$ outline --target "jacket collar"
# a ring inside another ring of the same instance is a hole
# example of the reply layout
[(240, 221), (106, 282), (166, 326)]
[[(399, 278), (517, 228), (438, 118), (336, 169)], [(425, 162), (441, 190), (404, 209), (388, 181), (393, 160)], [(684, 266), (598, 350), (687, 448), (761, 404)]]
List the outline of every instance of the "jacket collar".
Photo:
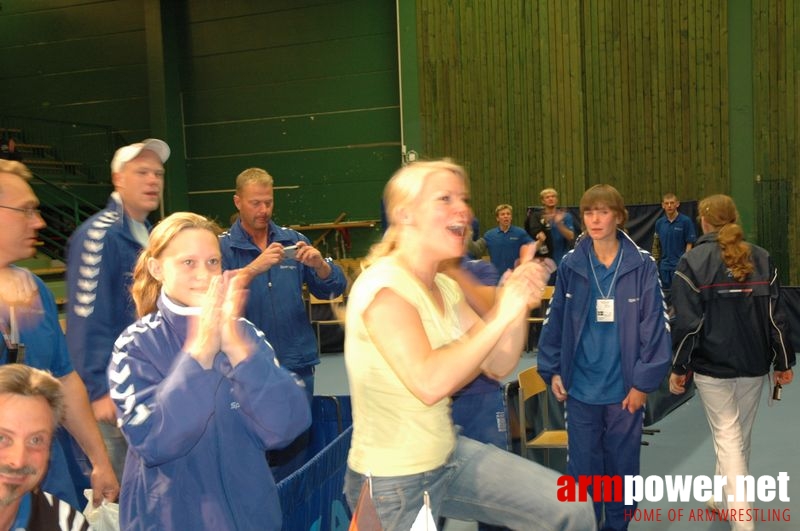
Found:
[(711, 232), (702, 235), (695, 241), (694, 247), (704, 243), (717, 242), (718, 236), (717, 232)]
[(157, 301), (157, 306), (164, 320), (183, 337), (186, 337), (187, 331), (188, 317), (200, 315), (202, 308), (198, 307), (191, 307), (183, 306), (173, 301), (162, 290)]
[[(232, 246), (239, 248), (247, 248), (256, 247), (250, 235), (244, 229), (239, 218), (238, 218), (228, 231)], [(268, 244), (277, 241), (283, 243), (293, 243), (294, 241), (287, 233), (288, 229), (279, 226), (271, 220), (268, 225)]]
[[(105, 209), (105, 213), (101, 215), (104, 221), (111, 224), (119, 224), (122, 228), (123, 232), (127, 238), (136, 241), (130, 230), (129, 221), (129, 217), (125, 211), (122, 199), (118, 192), (115, 191), (111, 193)], [(145, 219), (144, 224), (149, 231), (152, 226), (148, 219)]]
[[(623, 251), (622, 259), (619, 266), (620, 267), (619, 274), (622, 275), (643, 265), (645, 258), (642, 254), (640, 249), (627, 233), (617, 228), (617, 237), (620, 243), (620, 247)], [(589, 255), (592, 251), (592, 239), (588, 236), (584, 236), (572, 251), (567, 255), (572, 257), (565, 261), (566, 266), (582, 276), (588, 278), (589, 274)]]

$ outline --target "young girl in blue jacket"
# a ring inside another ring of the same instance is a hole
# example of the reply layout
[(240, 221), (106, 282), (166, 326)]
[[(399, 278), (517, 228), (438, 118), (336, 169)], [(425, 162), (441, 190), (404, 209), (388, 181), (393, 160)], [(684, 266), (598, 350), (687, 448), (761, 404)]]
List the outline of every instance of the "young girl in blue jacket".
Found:
[[(628, 216), (622, 197), (611, 185), (596, 185), (585, 192), (580, 202), (580, 210), (586, 232), (573, 251), (565, 256), (558, 269), (555, 292), (539, 341), (538, 369), (558, 400), (565, 401), (569, 439), (567, 472), (573, 476), (619, 476), (639, 474), (639, 460), (644, 408), (648, 393), (657, 389), (668, 371), (671, 355), (670, 334), (655, 262), (649, 254), (638, 247), (622, 229)], [(621, 502), (595, 500), (595, 515), (602, 529), (627, 529), (626, 511), (633, 511), (636, 505), (626, 506)]]
[(281, 516), (276, 487), (265, 457), (265, 450), (285, 446), (310, 425), (310, 410), (303, 390), (289, 373), (277, 365), (273, 350), (256, 327), (240, 317), (248, 294), (233, 271), (222, 274), (217, 225), (196, 213), (176, 213), (163, 220), (154, 230), (135, 267), (132, 294), (140, 318), (117, 339), (108, 373), (110, 392), (116, 406), (118, 421), (129, 444), (120, 503), (120, 525), (127, 530), (212, 529), (216, 530), (281, 529)]

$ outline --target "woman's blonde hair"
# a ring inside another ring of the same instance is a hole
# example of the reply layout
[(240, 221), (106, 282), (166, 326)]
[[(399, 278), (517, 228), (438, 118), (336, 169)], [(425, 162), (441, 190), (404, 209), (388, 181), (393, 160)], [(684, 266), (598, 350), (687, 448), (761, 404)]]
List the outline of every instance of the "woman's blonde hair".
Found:
[(381, 241), (373, 245), (362, 266), (367, 267), (376, 260), (393, 252), (396, 248), (401, 237), (403, 229), (402, 211), (412, 205), (418, 200), (427, 179), (434, 174), (449, 171), (463, 179), (467, 192), (469, 188), (468, 176), (465, 169), (449, 159), (428, 161), (419, 161), (413, 162), (401, 168), (390, 178), (384, 189), (383, 199), (388, 225)]
[(721, 250), (722, 260), (729, 269), (736, 280), (742, 282), (754, 271), (754, 265), (751, 258), (751, 248), (744, 240), (744, 233), (738, 222), (738, 211), (732, 198), (723, 194), (717, 194), (702, 199), (698, 206), (699, 214), (704, 220), (717, 234), (717, 240)]
[(210, 231), (215, 235), (219, 235), (221, 230), (217, 223), (203, 216), (189, 212), (177, 212), (162, 220), (151, 232), (147, 246), (143, 249), (138, 258), (133, 273), (133, 281), (131, 292), (136, 308), (137, 316), (140, 317), (156, 311), (156, 304), (161, 288), (161, 282), (151, 275), (147, 264), (150, 258), (158, 259), (175, 236), (185, 229), (202, 229)]

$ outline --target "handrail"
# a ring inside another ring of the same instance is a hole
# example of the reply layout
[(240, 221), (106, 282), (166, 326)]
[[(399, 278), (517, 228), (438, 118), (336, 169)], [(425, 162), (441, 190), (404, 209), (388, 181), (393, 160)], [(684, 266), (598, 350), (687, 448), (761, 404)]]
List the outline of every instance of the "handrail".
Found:
[[(40, 231), (41, 251), (53, 258), (64, 259), (68, 237), (77, 227), (101, 208), (100, 199), (95, 203), (69, 190), (71, 186), (79, 187), (104, 185), (108, 183), (111, 157), (116, 147), (127, 143), (122, 135), (110, 126), (84, 122), (57, 120), (0, 114), (0, 132), (5, 140), (13, 138), (16, 142), (23, 160), (34, 173), (31, 183), (35, 187), (41, 202), (42, 217), (48, 225)], [(39, 172), (45, 172), (50, 178), (44, 178)]]
[[(0, 130), (5, 129), (3, 136), (7, 138), (14, 138), (20, 147), (32, 145), (37, 147), (37, 152), (26, 157), (23, 162), (46, 164), (56, 161), (79, 161), (81, 165), (77, 165), (74, 172), (85, 177), (88, 182), (101, 182), (108, 178), (110, 161), (116, 147), (126, 144), (126, 140), (120, 132), (107, 125), (83, 122), (45, 119), (2, 114), (0, 118)], [(8, 133), (10, 129), (14, 129), (14, 133)]]
[(32, 182), (43, 186), (37, 187), (42, 205), (42, 217), (48, 225), (39, 232), (39, 238), (44, 244), (41, 250), (52, 258), (63, 260), (66, 258), (66, 246), (72, 231), (92, 215), (98, 211), (101, 207), (75, 194), (37, 174), (33, 174)]

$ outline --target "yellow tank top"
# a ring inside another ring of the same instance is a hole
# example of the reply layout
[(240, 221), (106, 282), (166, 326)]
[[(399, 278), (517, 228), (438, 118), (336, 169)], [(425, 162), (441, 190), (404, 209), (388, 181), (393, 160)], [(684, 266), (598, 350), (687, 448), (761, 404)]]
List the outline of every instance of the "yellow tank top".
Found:
[(425, 472), (443, 465), (455, 446), (455, 432), (450, 412), (450, 399), (446, 398), (431, 406), (425, 405), (406, 388), (371, 341), (363, 322), (362, 315), (380, 289), (389, 288), (418, 309), (427, 336), (433, 348), (438, 348), (459, 339), (463, 335), (456, 310), (464, 295), (454, 280), (437, 273), (435, 281), (443, 297), (445, 312), (441, 314), (425, 287), (405, 269), (398, 265), (393, 257), (386, 257), (377, 261), (360, 275), (352, 287), (348, 300), (345, 341), (345, 360), (351, 393), (354, 430), (348, 460), (349, 467), (355, 471), (364, 474), (368, 472), (375, 476), (399, 476)]

